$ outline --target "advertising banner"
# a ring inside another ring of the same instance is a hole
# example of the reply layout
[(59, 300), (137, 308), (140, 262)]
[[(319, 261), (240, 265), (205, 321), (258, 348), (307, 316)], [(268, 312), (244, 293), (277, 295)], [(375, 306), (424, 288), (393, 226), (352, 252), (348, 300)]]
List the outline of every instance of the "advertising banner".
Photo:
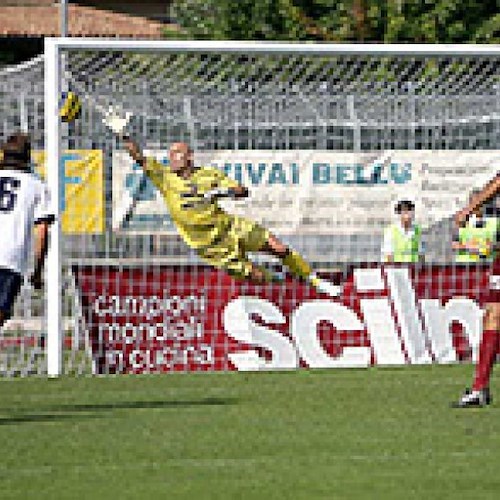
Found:
[[(250, 189), (250, 195), (246, 200), (235, 202), (224, 201), (224, 206), (229, 212), (244, 215), (258, 221), (273, 232), (280, 235), (295, 235), (348, 234), (381, 232), (393, 219), (393, 204), (400, 198), (412, 198), (416, 204), (416, 220), (425, 228), (449, 216), (465, 203), (472, 189), (481, 186), (496, 173), (500, 160), (500, 151), (469, 151), (391, 150), (369, 153), (361, 153), (337, 151), (299, 150), (276, 151), (260, 150), (226, 150), (195, 153), (196, 165), (214, 166)], [(120, 230), (171, 232), (175, 231), (160, 195), (125, 151), (115, 151), (113, 158), (113, 229)], [(168, 151), (151, 150), (146, 152), (168, 165)]]
[[(91, 341), (95, 373), (137, 373), (185, 371), (297, 369), (301, 367), (324, 368), (439, 363), (451, 363), (460, 360), (475, 360), (482, 331), (484, 296), (489, 276), (489, 266), (436, 266), (414, 267), (381, 266), (375, 265), (352, 269), (345, 280), (342, 294), (337, 300), (319, 294), (307, 284), (287, 277), (284, 282), (258, 286), (234, 280), (219, 270), (197, 266), (131, 267), (75, 267), (74, 271), (81, 294), (84, 319)], [(325, 275), (330, 281), (339, 282), (341, 275)]]
[[(95, 234), (104, 232), (105, 220), (104, 189), (103, 160), (103, 153), (99, 150), (69, 150), (62, 153), (60, 166), (61, 174), (60, 195), (61, 204), (60, 208), (62, 228), (64, 234)], [(44, 151), (33, 151), (32, 156), (36, 171), (44, 179), (46, 172)]]

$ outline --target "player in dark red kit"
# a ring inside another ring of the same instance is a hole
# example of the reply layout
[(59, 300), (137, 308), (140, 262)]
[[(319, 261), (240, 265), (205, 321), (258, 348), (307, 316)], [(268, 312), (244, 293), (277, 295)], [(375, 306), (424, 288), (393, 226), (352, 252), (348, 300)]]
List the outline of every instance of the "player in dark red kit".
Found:
[[(500, 261), (499, 234), (500, 230), (497, 219), (496, 253), (489, 281), (489, 285), (485, 292), (487, 294), (484, 298), (485, 306), (485, 314), (483, 320), (483, 333), (479, 351), (479, 358), (476, 366), (472, 390), (466, 390), (460, 399), (453, 406), (461, 408), (483, 406), (490, 404), (491, 400), (489, 384), (491, 374), (496, 357), (500, 350)], [(496, 176), (479, 192), (472, 197), (468, 206), (459, 212), (455, 218), (457, 225), (462, 225), (473, 211), (496, 196), (500, 194), (500, 170)]]

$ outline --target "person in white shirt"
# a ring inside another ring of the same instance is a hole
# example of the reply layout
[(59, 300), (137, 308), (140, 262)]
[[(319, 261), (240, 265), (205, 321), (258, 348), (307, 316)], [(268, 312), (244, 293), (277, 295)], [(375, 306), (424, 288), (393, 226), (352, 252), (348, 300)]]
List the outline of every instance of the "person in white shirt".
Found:
[(410, 200), (401, 200), (396, 204), (395, 211), (399, 218), (398, 222), (392, 224), (384, 231), (384, 235), (381, 252), (382, 258), (382, 262), (389, 263), (414, 263), (421, 262), (423, 258), (422, 232), (420, 226), (415, 223), (415, 204)]
[(48, 245), (48, 234), (50, 225), (54, 220), (54, 212), (50, 206), (50, 196), (46, 184), (37, 176), (31, 172), (31, 146), (29, 137), (22, 133), (14, 133), (3, 146), (0, 158), (0, 223), (1, 233), (0, 256), (0, 327), (10, 318), (14, 302), (20, 290), (24, 276), (28, 274), (30, 258), (34, 246), (34, 267), (30, 280), (35, 289), (41, 289), (43, 285), (42, 272)]

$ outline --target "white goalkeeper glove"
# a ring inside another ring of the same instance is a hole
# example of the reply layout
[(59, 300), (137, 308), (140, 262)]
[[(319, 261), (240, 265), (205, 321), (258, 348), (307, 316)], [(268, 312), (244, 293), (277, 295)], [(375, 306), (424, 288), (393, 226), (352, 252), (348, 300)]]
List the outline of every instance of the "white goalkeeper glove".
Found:
[(102, 120), (105, 125), (115, 134), (120, 136), (123, 135), (124, 130), (128, 124), (133, 114), (129, 112), (125, 112), (117, 107), (110, 106), (107, 111), (104, 118)]

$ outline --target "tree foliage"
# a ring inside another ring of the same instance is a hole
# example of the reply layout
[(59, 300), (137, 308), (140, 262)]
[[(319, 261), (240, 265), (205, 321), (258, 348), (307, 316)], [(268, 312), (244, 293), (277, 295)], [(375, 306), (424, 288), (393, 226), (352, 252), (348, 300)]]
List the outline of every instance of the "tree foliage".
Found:
[(345, 42), (376, 42), (457, 43), (472, 42), (491, 43), (500, 41), (500, 0), (289, 0), (174, 0), (171, 13), (183, 29), (183, 36), (205, 39), (234, 40), (287, 40)]

